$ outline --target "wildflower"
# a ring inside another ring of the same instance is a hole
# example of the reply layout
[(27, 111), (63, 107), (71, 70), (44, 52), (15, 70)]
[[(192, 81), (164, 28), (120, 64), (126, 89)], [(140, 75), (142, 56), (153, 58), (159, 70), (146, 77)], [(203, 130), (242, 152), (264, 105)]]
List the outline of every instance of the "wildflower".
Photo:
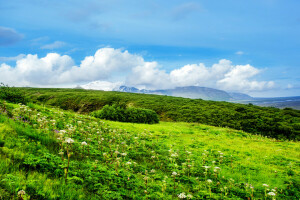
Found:
[(84, 146), (88, 144), (86, 143), (85, 141), (80, 144)]
[(178, 175), (177, 172), (172, 172), (172, 176), (174, 176)]
[(149, 172), (151, 173), (155, 173), (156, 171), (157, 170), (153, 169)]
[(186, 197), (185, 193), (180, 193), (178, 196), (178, 198), (182, 199), (186, 198)]
[(146, 175), (143, 179), (146, 181), (149, 179), (148, 175), (147, 177)]
[(27, 193), (23, 190), (19, 190), (21, 191), (18, 191), (18, 195), (25, 195)]
[(188, 193), (187, 198), (192, 199), (193, 197), (190, 193), (189, 195)]
[(121, 153), (122, 156), (126, 156), (127, 155), (126, 151), (125, 153)]
[(213, 180), (209, 179), (207, 181), (209, 184), (213, 182), (211, 181)]
[(211, 167), (209, 166), (202, 166), (204, 167), (206, 171)]
[(151, 156), (151, 159), (154, 159), (155, 157), (156, 156)]
[(131, 165), (132, 164), (129, 160), (126, 164), (127, 165)]
[(275, 196), (277, 195), (273, 192), (269, 192), (268, 195), (271, 196)]
[(265, 187), (269, 187), (269, 185), (265, 184), (262, 185)]
[(172, 154), (171, 153), (171, 157), (178, 157), (178, 154), (176, 153)]
[(70, 138), (66, 138), (65, 141), (66, 143), (70, 144), (74, 143), (74, 140)]

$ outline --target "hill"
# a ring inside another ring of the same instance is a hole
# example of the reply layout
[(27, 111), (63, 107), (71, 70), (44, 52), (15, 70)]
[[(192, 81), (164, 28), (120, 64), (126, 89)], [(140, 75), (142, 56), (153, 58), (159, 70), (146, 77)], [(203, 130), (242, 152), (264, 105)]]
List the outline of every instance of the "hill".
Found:
[(299, 188), (299, 142), (279, 141), (226, 128), (213, 127), (196, 123), (184, 123), (164, 122), (152, 125), (114, 122), (99, 120), (89, 116), (37, 105), (30, 103), (26, 106), (1, 102), (0, 109), (0, 199), (135, 199), (275, 199), (299, 199), (300, 195)]
[(198, 99), (192, 99), (176, 97), (157, 95), (117, 92), (111, 92), (76, 89), (51, 89), (23, 88), (22, 90), (32, 101), (53, 106), (57, 106), (66, 110), (71, 110), (82, 113), (88, 113), (100, 109), (106, 105), (120, 104), (140, 108), (152, 109), (159, 115), (162, 121), (196, 122), (216, 126), (233, 128), (239, 130), (243, 130), (251, 133), (263, 135), (276, 138), (299, 140), (300, 134), (300, 111), (289, 109), (285, 109), (281, 110), (276, 108), (268, 107), (261, 107), (253, 105), (248, 105), (225, 102), (209, 101)]

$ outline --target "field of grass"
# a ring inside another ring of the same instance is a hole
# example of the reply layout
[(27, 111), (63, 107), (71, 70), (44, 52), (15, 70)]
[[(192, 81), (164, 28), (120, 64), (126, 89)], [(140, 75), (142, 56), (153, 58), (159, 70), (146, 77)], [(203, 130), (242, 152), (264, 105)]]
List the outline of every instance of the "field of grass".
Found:
[(60, 89), (50, 88), (46, 89), (36, 88), (22, 88), (21, 91), (32, 101), (36, 103), (60, 107), (65, 110), (72, 110), (81, 113), (89, 113), (93, 111), (101, 109), (106, 105), (119, 105), (138, 108), (151, 109), (155, 111), (160, 117), (160, 121), (189, 122), (195, 122), (214, 126), (227, 127), (252, 133), (259, 134), (275, 138), (281, 139), (300, 140), (300, 110), (286, 109), (281, 110), (277, 108), (263, 107), (224, 102), (208, 101), (197, 99), (192, 99), (157, 95), (141, 94), (118, 92), (111, 92), (76, 89)]
[(227, 128), (221, 128), (195, 123), (173, 122), (162, 122), (153, 125), (116, 122), (101, 120), (89, 116), (30, 103), (26, 106), (1, 102), (0, 110), (0, 199), (160, 199), (300, 199), (300, 180), (299, 176), (300, 168), (300, 142), (282, 141)]

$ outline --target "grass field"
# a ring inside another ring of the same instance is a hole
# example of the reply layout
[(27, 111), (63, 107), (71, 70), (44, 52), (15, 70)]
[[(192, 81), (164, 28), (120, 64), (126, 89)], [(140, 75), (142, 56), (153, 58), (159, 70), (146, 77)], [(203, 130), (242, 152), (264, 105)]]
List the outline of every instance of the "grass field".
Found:
[(115, 122), (100, 120), (89, 116), (41, 106), (30, 103), (27, 107), (15, 104), (1, 103), (0, 128), (0, 199), (17, 199), (21, 197), (25, 199), (276, 199), (300, 199), (299, 186), (300, 142), (282, 141), (231, 129), (215, 127), (196, 123), (170, 122), (162, 122), (152, 125)]

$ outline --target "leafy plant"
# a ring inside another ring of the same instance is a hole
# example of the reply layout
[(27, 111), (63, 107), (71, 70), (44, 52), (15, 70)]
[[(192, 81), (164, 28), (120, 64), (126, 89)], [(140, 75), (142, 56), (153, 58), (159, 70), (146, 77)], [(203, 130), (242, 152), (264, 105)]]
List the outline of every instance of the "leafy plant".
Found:
[(115, 105), (109, 106), (111, 105), (105, 105), (101, 110), (92, 112), (91, 115), (98, 118), (116, 121), (124, 122), (141, 123), (152, 124), (157, 123), (159, 122), (159, 118), (155, 111), (149, 109), (133, 108), (135, 107), (126, 108)]
[(8, 87), (10, 86), (3, 84), (5, 83), (0, 83), (0, 99), (3, 99), (13, 103), (20, 103), (25, 104), (29, 101), (28, 100), (25, 95), (24, 91), (21, 90), (17, 88), (13, 87)]

